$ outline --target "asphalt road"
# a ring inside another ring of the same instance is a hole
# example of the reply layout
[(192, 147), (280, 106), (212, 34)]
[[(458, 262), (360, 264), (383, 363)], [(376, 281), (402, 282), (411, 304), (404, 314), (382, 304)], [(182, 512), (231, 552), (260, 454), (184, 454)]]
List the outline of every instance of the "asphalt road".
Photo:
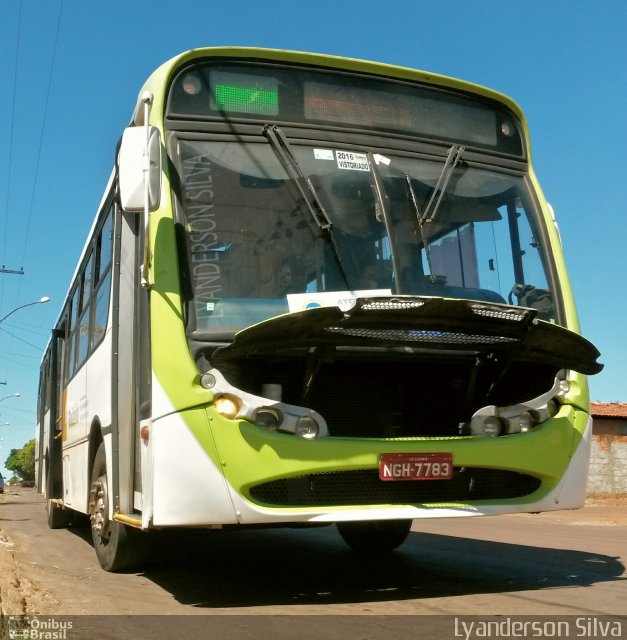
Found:
[[(218, 637), (262, 638), (277, 634), (276, 626), (281, 624), (298, 638), (459, 637), (450, 616), (496, 615), (501, 616), (585, 616), (587, 621), (603, 615), (627, 616), (627, 507), (623, 505), (593, 505), (577, 512), (424, 521), (415, 521), (409, 539), (399, 551), (381, 558), (366, 558), (348, 550), (333, 527), (230, 532), (212, 531), (184, 531), (164, 535), (154, 542), (158, 561), (143, 573), (111, 574), (101, 571), (91, 544), (89, 529), (48, 530), (43, 500), (34, 490), (8, 487), (0, 502), (0, 604), (5, 615), (70, 615), (109, 616), (105, 619), (85, 617), (96, 630), (79, 637), (131, 637), (122, 631), (129, 623), (123, 616), (147, 616), (140, 628), (158, 627), (145, 637), (161, 638), (167, 621), (176, 628), (167, 632), (167, 638), (177, 638), (182, 627), (194, 623), (189, 614), (211, 616), (211, 628)], [(206, 618), (196, 618), (197, 623), (206, 631)], [(196, 632), (189, 629), (179, 637), (195, 637)], [(157, 613), (186, 618), (153, 618)]]

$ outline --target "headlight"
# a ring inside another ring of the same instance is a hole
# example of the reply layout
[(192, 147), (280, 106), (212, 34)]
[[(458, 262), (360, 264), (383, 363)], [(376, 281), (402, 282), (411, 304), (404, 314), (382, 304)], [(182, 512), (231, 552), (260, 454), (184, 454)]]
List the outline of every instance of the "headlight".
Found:
[(275, 383), (263, 383), (262, 388), (262, 396), (253, 395), (230, 384), (218, 369), (212, 369), (200, 375), (199, 384), (202, 388), (214, 391), (213, 409), (222, 416), (231, 420), (236, 419), (245, 420), (266, 432), (297, 435), (310, 440), (328, 436), (328, 429), (324, 418), (314, 410), (282, 402), (282, 385)]
[(503, 422), (498, 417), (494, 416), (488, 416), (482, 423), (481, 427), (483, 434), (490, 436), (497, 436), (501, 434), (503, 430)]
[(240, 411), (240, 402), (236, 397), (229, 395), (222, 395), (215, 398), (214, 403), (216, 411), (225, 418), (234, 419)]
[(319, 433), (319, 427), (317, 422), (311, 417), (305, 416), (297, 419), (295, 426), (295, 434), (307, 439), (315, 439)]
[(216, 380), (215, 376), (211, 373), (203, 373), (200, 378), (200, 385), (205, 389), (209, 390), (214, 388), (216, 384)]
[(513, 414), (509, 411), (510, 407), (498, 407), (491, 405), (478, 410), (473, 416), (470, 425), (470, 430), (473, 435), (484, 435), (493, 436), (506, 435), (523, 432), (527, 432), (533, 429), (540, 421), (538, 415), (535, 411), (521, 410)]
[(281, 412), (276, 409), (267, 407), (262, 407), (256, 411), (254, 420), (257, 426), (261, 429), (268, 432), (275, 432), (281, 425), (283, 418)]
[(518, 425), (518, 431), (523, 432), (527, 432), (531, 430), (536, 425), (536, 421), (532, 413), (527, 411), (520, 414), (517, 419)]
[[(555, 379), (553, 386), (548, 392), (531, 400), (516, 405), (502, 406), (489, 405), (478, 409), (471, 418), (470, 425), (470, 433), (474, 435), (484, 435), (495, 436), (529, 432), (537, 427), (546, 420), (556, 415), (559, 411), (560, 401), (570, 389), (569, 382), (564, 378), (565, 372), (559, 372)], [(468, 423), (463, 423), (460, 427), (463, 434), (468, 432)]]

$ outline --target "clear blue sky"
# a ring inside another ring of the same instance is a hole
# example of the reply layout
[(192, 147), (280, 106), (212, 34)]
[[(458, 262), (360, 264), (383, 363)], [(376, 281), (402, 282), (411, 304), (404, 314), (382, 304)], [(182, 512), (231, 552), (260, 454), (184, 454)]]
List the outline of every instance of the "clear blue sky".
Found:
[(20, 448), (34, 433), (39, 358), (62, 302), (113, 163), (116, 142), (130, 117), (138, 91), (151, 70), (180, 51), (202, 46), (244, 45), (305, 50), (376, 60), (463, 78), (506, 93), (518, 101), (527, 114), (531, 130), (533, 160), (546, 195), (556, 210), (578, 305), (583, 333), (599, 347), (606, 370), (590, 380), (592, 400), (626, 401), (627, 342), (624, 329), (627, 312), (627, 197), (622, 193), (627, 180), (627, 56), (627, 3), (622, 0), (519, 0), (361, 1), (321, 0), (301, 4), (282, 0), (211, 2), (207, 0), (107, 0), (0, 0), (0, 267), (25, 270), (25, 276), (0, 275), (0, 318), (17, 306), (48, 295), (53, 301), (21, 310), (1, 324), (0, 357), (0, 398), (21, 391), (22, 397), (0, 400), (0, 471), (11, 448)]

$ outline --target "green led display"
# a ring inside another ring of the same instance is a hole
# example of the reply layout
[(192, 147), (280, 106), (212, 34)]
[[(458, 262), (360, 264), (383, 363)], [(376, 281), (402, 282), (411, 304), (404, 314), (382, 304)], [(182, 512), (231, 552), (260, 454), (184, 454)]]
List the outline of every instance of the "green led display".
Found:
[(278, 92), (254, 88), (250, 88), (220, 84), (215, 84), (214, 91), (215, 109), (219, 111), (257, 114), (264, 115), (278, 115)]

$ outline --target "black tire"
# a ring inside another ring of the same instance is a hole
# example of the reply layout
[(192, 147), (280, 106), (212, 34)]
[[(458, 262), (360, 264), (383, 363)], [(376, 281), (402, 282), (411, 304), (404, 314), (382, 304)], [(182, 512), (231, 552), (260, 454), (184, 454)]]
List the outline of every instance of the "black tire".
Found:
[(50, 529), (61, 529), (66, 528), (72, 524), (72, 512), (64, 509), (59, 505), (48, 498), (46, 502), (47, 514), (47, 521)]
[(96, 454), (91, 479), (89, 508), (93, 543), (101, 567), (106, 571), (115, 572), (133, 568), (139, 568), (145, 560), (145, 547), (142, 532), (109, 519), (109, 505), (105, 445), (101, 443)]
[(378, 521), (338, 522), (337, 527), (341, 536), (348, 546), (359, 553), (383, 553), (392, 551), (401, 545), (407, 539), (413, 520), (382, 520)]

